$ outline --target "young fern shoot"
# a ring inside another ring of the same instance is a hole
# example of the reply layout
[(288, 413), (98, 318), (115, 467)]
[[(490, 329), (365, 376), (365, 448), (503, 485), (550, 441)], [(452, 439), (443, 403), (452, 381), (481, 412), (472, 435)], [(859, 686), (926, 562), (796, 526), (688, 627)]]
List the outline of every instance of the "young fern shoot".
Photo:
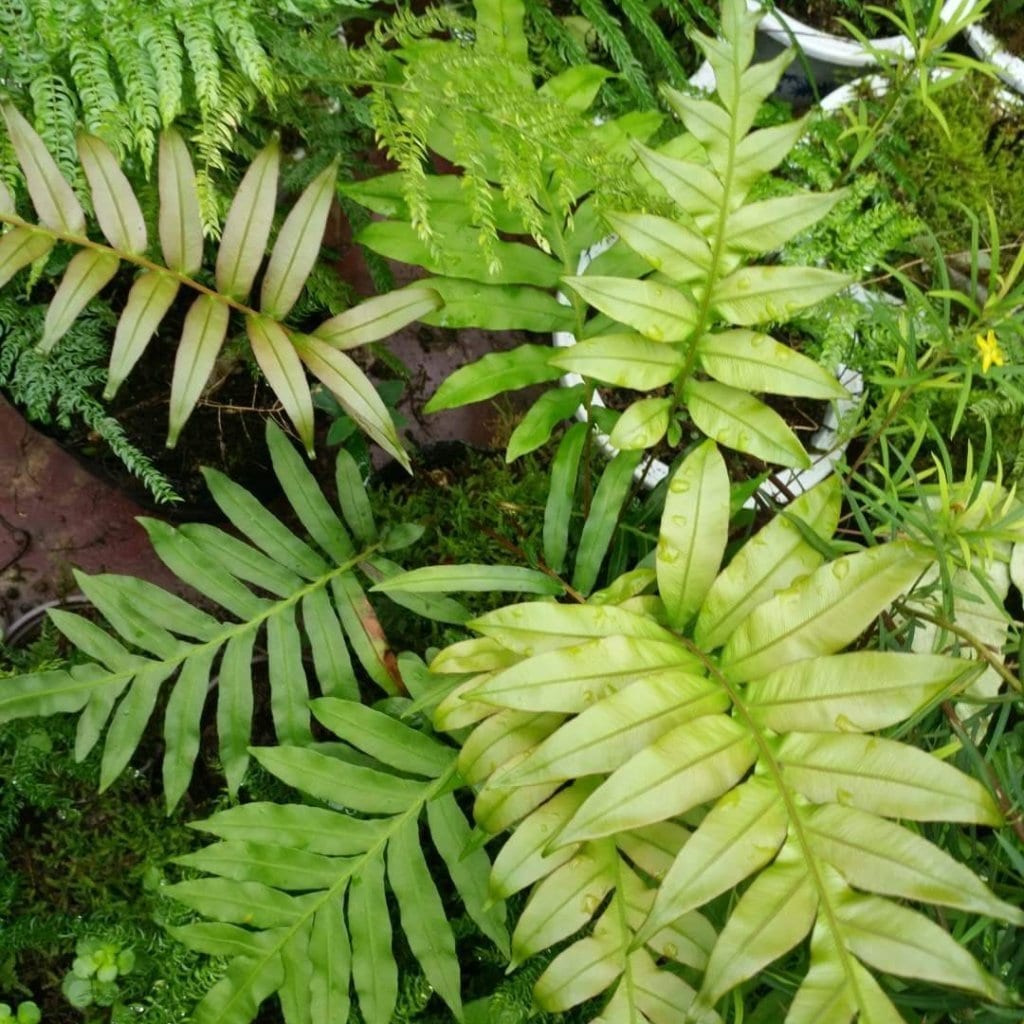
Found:
[(213, 288), (199, 280), (205, 252), (195, 173), (184, 139), (172, 129), (161, 134), (159, 153), (159, 238), (163, 262), (150, 258), (148, 230), (137, 197), (105, 142), (82, 133), (76, 142), (104, 243), (88, 238), (83, 208), (39, 136), (9, 102), (0, 108), (39, 219), (35, 224), (18, 216), (10, 193), (0, 194), (0, 221), (13, 226), (0, 240), (0, 288), (19, 270), (46, 257), (58, 242), (78, 248), (50, 304), (38, 349), (50, 352), (94, 296), (110, 282), (124, 261), (140, 270), (123, 309), (113, 343), (105, 398), (113, 395), (140, 358), (180, 293), (197, 293), (185, 315), (171, 383), (168, 446), (173, 446), (205, 388), (229, 330), (232, 312), (243, 317), (252, 353), (310, 454), (313, 447), (313, 405), (306, 370), (323, 383), (362, 430), (408, 469), (408, 461), (391, 417), (372, 384), (344, 350), (382, 338), (440, 305), (440, 297), (428, 288), (414, 287), (375, 297), (320, 324), (308, 335), (284, 324), (316, 263), (334, 190), (335, 166), (325, 169), (307, 187), (282, 224), (267, 261), (257, 307), (249, 296), (268, 247), (276, 205), (280, 151), (275, 141), (259, 153), (246, 173), (228, 211), (216, 260)]

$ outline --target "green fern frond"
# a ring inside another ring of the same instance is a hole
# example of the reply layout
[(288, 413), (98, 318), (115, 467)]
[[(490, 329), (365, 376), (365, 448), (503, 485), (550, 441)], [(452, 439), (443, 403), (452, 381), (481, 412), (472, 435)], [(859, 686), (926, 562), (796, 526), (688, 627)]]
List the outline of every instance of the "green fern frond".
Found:
[(147, 9), (139, 13), (138, 40), (148, 57), (156, 80), (157, 100), (162, 129), (170, 127), (181, 111), (184, 91), (184, 53), (182, 44), (171, 17), (167, 12)]

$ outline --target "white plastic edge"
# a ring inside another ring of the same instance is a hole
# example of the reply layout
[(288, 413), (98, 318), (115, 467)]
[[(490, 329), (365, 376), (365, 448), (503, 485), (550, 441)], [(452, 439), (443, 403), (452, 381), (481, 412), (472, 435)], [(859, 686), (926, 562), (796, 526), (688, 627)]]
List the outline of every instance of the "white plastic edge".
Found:
[[(902, 35), (877, 38), (865, 44), (853, 39), (829, 34), (806, 24), (776, 9), (764, 14), (758, 25), (759, 30), (784, 47), (797, 44), (808, 58), (841, 67), (863, 67), (878, 66), (880, 54), (887, 54), (897, 59), (913, 56), (912, 42)], [(939, 16), (944, 22), (973, 10), (979, 0), (946, 0)], [(747, 0), (747, 9), (753, 13), (763, 13), (763, 5), (755, 0)]]
[(1011, 54), (1003, 45), (1001, 41), (979, 24), (973, 24), (965, 29), (965, 35), (972, 50), (981, 58), (988, 61), (995, 67), (1000, 78), (1020, 94), (1024, 95), (1024, 60)]

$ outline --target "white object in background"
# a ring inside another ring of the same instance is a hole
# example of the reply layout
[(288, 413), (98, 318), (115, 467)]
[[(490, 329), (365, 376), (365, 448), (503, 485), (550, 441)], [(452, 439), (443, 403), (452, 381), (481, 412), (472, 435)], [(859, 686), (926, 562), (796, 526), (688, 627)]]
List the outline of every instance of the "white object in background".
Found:
[(1000, 78), (1018, 93), (1024, 95), (1024, 60), (1010, 53), (1003, 45), (1000, 40), (989, 32), (982, 23), (969, 26), (965, 33), (970, 46), (978, 56), (992, 64)]

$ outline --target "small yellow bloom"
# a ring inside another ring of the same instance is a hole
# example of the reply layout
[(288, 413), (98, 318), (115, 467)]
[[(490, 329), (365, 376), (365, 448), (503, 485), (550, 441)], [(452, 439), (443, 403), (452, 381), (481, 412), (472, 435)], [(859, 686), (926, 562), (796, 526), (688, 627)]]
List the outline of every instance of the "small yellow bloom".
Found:
[(1005, 365), (1005, 356), (999, 345), (994, 330), (989, 330), (987, 336), (977, 335), (975, 340), (982, 362), (982, 372), (986, 374), (992, 365), (1001, 367)]

